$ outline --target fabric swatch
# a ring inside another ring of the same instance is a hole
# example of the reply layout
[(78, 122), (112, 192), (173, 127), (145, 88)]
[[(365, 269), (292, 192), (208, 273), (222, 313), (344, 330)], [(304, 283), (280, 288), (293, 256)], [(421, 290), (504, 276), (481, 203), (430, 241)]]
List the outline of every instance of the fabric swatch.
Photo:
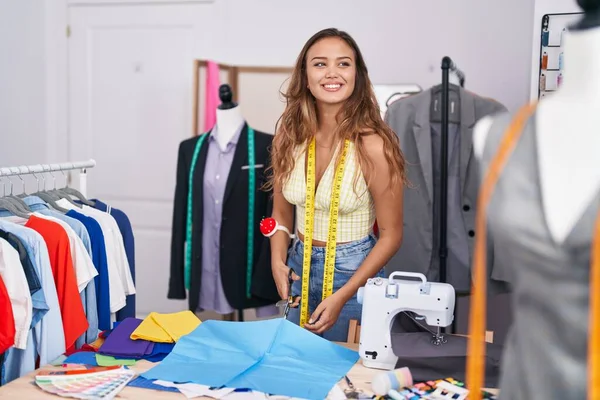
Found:
[(132, 332), (140, 325), (142, 321), (136, 318), (127, 318), (120, 322), (118, 326), (114, 329), (98, 350), (98, 353), (105, 355), (139, 359), (148, 354), (152, 354), (154, 343), (146, 340), (132, 340), (130, 337)]
[(113, 357), (100, 354), (96, 353), (96, 361), (99, 366), (118, 366), (116, 365), (125, 366), (130, 366), (136, 363), (136, 359), (117, 359)]
[(161, 343), (170, 343), (177, 342), (183, 336), (188, 334), (198, 327), (201, 322), (195, 314), (188, 310), (180, 312), (165, 314), (153, 312), (149, 314), (131, 335), (131, 339), (136, 340), (141, 339)]
[(358, 353), (322, 338), (282, 318), (268, 320), (241, 322), (219, 321), (208, 320), (204, 322), (188, 335), (181, 338), (172, 351), (160, 364), (142, 374), (146, 379), (157, 379), (179, 383), (196, 383), (213, 387), (244, 388), (266, 393), (311, 399), (325, 399), (329, 391), (355, 364), (359, 358)]
[(66, 358), (66, 359), (61, 362), (64, 364), (82, 364), (86, 365), (97, 366), (96, 357), (96, 353), (89, 351), (83, 351), (74, 353)]

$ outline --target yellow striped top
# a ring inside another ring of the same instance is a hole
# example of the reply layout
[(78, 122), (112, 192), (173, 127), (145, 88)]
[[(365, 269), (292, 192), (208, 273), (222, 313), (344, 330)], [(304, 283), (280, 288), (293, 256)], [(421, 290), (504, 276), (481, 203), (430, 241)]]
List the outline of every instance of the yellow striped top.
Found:
[[(372, 232), (375, 219), (375, 212), (374, 203), (356, 157), (355, 144), (351, 142), (348, 150), (340, 193), (340, 200), (337, 233), (337, 243), (348, 242), (363, 238)], [(304, 235), (305, 227), (304, 217), (306, 198), (306, 174), (305, 170), (306, 146), (298, 146), (293, 153), (295, 163), (288, 179), (283, 186), (283, 195), (288, 202), (296, 206), (296, 226), (298, 231)], [(316, 189), (315, 197), (313, 239), (325, 242), (327, 238), (330, 207), (337, 154), (341, 148), (339, 145), (337, 150), (324, 173)], [(358, 171), (358, 177), (355, 186), (354, 181), (356, 168)]]

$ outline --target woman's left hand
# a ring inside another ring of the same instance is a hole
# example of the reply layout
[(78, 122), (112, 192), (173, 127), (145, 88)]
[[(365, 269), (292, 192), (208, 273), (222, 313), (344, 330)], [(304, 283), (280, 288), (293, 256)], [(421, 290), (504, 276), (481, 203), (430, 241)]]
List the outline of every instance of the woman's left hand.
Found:
[(314, 312), (310, 317), (308, 322), (303, 326), (308, 330), (317, 334), (321, 334), (331, 328), (336, 322), (342, 309), (346, 302), (346, 300), (340, 292), (335, 292), (320, 303)]

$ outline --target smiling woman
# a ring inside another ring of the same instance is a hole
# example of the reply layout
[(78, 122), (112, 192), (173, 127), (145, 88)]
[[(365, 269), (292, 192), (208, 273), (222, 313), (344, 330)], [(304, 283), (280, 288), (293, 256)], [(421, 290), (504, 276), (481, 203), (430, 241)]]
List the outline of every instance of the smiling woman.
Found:
[[(317, 99), (318, 103), (330, 107), (333, 105), (341, 105), (352, 94), (354, 87), (356, 71), (356, 67), (353, 62), (354, 56), (352, 48), (342, 39), (335, 37), (328, 37), (316, 42), (308, 51), (307, 56), (310, 61), (307, 64), (307, 73), (309, 88), (313, 96)], [(328, 68), (328, 65), (334, 65), (338, 68)]]
[[(272, 150), (272, 173), (267, 187), (274, 190), (274, 208), (272, 216), (278, 226), (289, 228), (293, 226), (294, 207), (296, 207), (296, 238), (290, 248), (290, 237), (283, 229), (270, 236), (273, 274), (280, 296), (292, 305), (288, 319), (330, 340), (345, 341), (350, 319), (361, 320), (361, 308), (355, 293), (370, 278), (382, 275), (385, 264), (399, 249), (402, 239), (402, 201), (405, 178), (404, 161), (396, 134), (383, 122), (363, 57), (355, 41), (345, 32), (332, 28), (320, 31), (308, 40), (299, 56), (286, 94), (287, 106), (278, 123)], [(372, 231), (376, 219), (380, 231), (377, 239)]]

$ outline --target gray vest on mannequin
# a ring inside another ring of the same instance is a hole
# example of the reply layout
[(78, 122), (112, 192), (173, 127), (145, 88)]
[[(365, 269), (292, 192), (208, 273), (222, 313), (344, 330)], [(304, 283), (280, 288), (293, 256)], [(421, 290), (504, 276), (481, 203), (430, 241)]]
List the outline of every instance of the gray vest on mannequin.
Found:
[[(547, 226), (542, 208), (536, 139), (535, 113), (530, 118), (495, 187), (488, 210), (489, 231), (494, 235), (495, 265), (490, 273), (492, 278), (510, 282), (513, 289), (513, 305), (514, 321), (508, 334), (501, 370), (500, 392), (503, 399), (553, 399), (580, 400), (586, 398), (586, 383), (589, 297), (589, 274), (593, 228), (596, 215), (600, 208), (600, 192), (562, 244), (554, 243)], [(510, 122), (510, 115), (502, 115), (496, 119), (489, 132), (482, 160), (482, 174), (486, 171)]]

